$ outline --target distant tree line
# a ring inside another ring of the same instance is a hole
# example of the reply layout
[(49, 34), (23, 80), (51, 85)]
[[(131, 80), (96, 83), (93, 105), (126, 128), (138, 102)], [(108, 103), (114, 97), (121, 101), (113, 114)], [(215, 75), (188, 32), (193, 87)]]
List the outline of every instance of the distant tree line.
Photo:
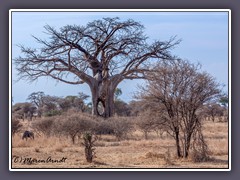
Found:
[(30, 102), (18, 103), (14, 104), (12, 109), (13, 115), (15, 118), (25, 120), (23, 119), (27, 119), (31, 120), (35, 117), (49, 116), (53, 116), (58, 115), (69, 110), (69, 109), (73, 109), (76, 111), (84, 112), (88, 112), (90, 109), (90, 105), (84, 102), (89, 96), (85, 94), (81, 93), (78, 94), (78, 96), (71, 96), (71, 95), (64, 97), (60, 97), (47, 95), (46, 96), (44, 92), (34, 92), (29, 95), (27, 99)]

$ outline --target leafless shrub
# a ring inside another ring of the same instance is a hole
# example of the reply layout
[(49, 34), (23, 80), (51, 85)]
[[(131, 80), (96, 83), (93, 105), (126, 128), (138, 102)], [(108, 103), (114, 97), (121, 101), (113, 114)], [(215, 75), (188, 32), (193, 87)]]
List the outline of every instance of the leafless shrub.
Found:
[(35, 129), (37, 131), (42, 133), (48, 137), (50, 137), (51, 134), (53, 130), (53, 126), (55, 119), (55, 117), (49, 117), (39, 120), (33, 122), (32, 125), (33, 129)]
[(137, 120), (136, 123), (137, 127), (144, 133), (144, 136), (147, 141), (148, 138), (148, 133), (149, 133), (155, 129), (156, 125), (156, 120), (153, 116), (152, 118), (151, 112), (152, 111), (148, 110), (146, 111), (145, 111), (141, 113), (140, 114), (136, 119)]
[(101, 136), (102, 135), (113, 135), (114, 133), (114, 129), (111, 122), (107, 120), (100, 120), (95, 128), (95, 133)]
[(164, 132), (168, 132), (168, 127), (166, 124), (166, 116), (164, 116), (164, 112), (157, 110), (155, 109), (157, 108), (151, 107), (149, 105), (148, 109), (145, 110), (140, 113), (139, 114), (135, 119), (136, 121), (136, 126), (140, 129), (138, 130), (142, 131), (146, 140), (148, 139), (148, 134), (151, 132), (156, 132), (158, 136), (162, 137), (162, 136)]
[(56, 121), (57, 124), (56, 125), (57, 132), (63, 135), (70, 136), (73, 143), (73, 144), (75, 143), (75, 139), (77, 136), (81, 136), (82, 133), (87, 131), (89, 132), (93, 132), (95, 128), (97, 123), (89, 116), (85, 114), (81, 113), (75, 113), (77, 114), (73, 114), (68, 117), (66, 117), (59, 122)]
[[(207, 104), (205, 109), (206, 113), (211, 119), (214, 123), (217, 117), (221, 117), (224, 115), (225, 108), (216, 103), (210, 103), (208, 104)], [(222, 118), (218, 118), (220, 119)]]
[(208, 147), (201, 130), (201, 126), (200, 125), (196, 128), (198, 129), (193, 133), (192, 151), (191, 155), (191, 159), (195, 162), (204, 162), (210, 160)]
[(118, 139), (116, 140), (120, 140), (128, 137), (127, 136), (127, 135), (132, 132), (133, 128), (133, 124), (128, 118), (124, 117), (119, 117), (115, 116), (113, 117), (109, 119), (108, 119), (110, 124), (112, 125), (114, 132), (114, 136)]
[(22, 125), (19, 120), (13, 119), (12, 121), (11, 128), (12, 136), (14, 136), (18, 131), (19, 133), (20, 128), (21, 130)]

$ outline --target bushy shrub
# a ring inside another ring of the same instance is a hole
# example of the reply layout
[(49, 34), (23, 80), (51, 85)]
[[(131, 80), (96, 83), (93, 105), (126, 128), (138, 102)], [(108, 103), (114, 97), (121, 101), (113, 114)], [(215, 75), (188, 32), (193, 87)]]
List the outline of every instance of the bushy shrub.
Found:
[(136, 119), (136, 124), (140, 131), (142, 131), (144, 134), (145, 139), (148, 139), (148, 133), (150, 133), (152, 131), (156, 130), (158, 124), (157, 120), (155, 116), (156, 116), (156, 113), (154, 117), (153, 114), (150, 110), (146, 110), (146, 111), (140, 113), (140, 114)]
[(22, 125), (19, 120), (15, 119), (13, 119), (12, 122), (11, 127), (11, 131), (12, 135), (15, 135), (18, 131), (19, 133), (19, 131), (22, 126)]
[(33, 122), (33, 128), (37, 131), (47, 136), (54, 135), (59, 137), (63, 136), (70, 137), (74, 145), (77, 138), (79, 139), (84, 133), (88, 132), (92, 134), (99, 135), (113, 135), (119, 140), (126, 138), (129, 133), (133, 130), (133, 123), (126, 117), (114, 117), (104, 120), (98, 117), (93, 116), (85, 113), (74, 113), (70, 114), (65, 112), (63, 115), (51, 117), (45, 117), (44, 119), (40, 119)]
[(35, 129), (35, 131), (40, 132), (48, 137), (53, 133), (54, 125), (53, 127), (54, 123), (55, 119), (56, 121), (55, 117), (45, 117), (47, 118), (37, 120), (32, 123), (33, 129)]
[(111, 123), (107, 120), (100, 120), (99, 122), (98, 120), (97, 126), (95, 128), (95, 133), (98, 135), (113, 135), (114, 133), (114, 129), (112, 125), (112, 123)]
[(116, 140), (120, 140), (127, 137), (128, 134), (132, 132), (134, 128), (133, 127), (133, 123), (128, 119), (130, 118), (124, 117), (119, 117), (115, 116), (107, 120), (107, 122), (108, 120), (113, 129), (113, 132), (114, 136), (118, 139)]
[(193, 134), (192, 145), (191, 151), (192, 149), (192, 151), (190, 156), (193, 162), (205, 162), (209, 160), (210, 159), (209, 155), (209, 151), (208, 146), (206, 142), (202, 133), (202, 132), (200, 128), (202, 127), (198, 127), (197, 132), (196, 130)]
[(95, 134), (100, 135), (113, 135), (118, 139), (116, 140), (120, 140), (127, 137), (128, 134), (131, 133), (134, 128), (133, 129), (133, 124), (129, 119), (128, 117), (121, 117), (116, 116), (109, 118), (105, 120), (103, 119), (98, 119), (96, 126), (94, 129)]
[(148, 109), (146, 110), (141, 112), (135, 119), (135, 124), (138, 129), (144, 134), (145, 139), (148, 139), (148, 134), (151, 132), (156, 132), (161, 138), (164, 132), (168, 132), (169, 127), (166, 124), (166, 115), (165, 117), (164, 113), (160, 113), (152, 109)]
[(58, 122), (56, 120), (56, 130), (59, 131), (55, 133), (58, 134), (60, 134), (59, 133), (66, 136), (70, 136), (74, 145), (75, 142), (75, 138), (78, 136), (82, 136), (80, 135), (87, 131), (93, 133), (97, 123), (91, 117), (91, 116), (81, 113), (76, 113), (66, 117), (66, 116)]

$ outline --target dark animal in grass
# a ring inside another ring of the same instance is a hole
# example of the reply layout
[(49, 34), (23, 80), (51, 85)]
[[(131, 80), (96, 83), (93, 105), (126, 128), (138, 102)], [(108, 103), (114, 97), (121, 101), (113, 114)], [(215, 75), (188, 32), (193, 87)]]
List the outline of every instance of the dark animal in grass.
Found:
[(29, 138), (34, 140), (34, 133), (30, 131), (25, 131), (23, 134), (22, 138), (23, 140), (26, 139), (27, 140)]

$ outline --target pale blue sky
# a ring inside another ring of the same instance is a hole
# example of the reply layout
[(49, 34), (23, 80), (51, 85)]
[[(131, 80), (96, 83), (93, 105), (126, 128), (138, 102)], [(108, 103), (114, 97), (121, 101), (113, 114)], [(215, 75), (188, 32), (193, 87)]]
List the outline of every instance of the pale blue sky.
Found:
[[(47, 38), (43, 26), (47, 25), (47, 24), (58, 28), (69, 24), (84, 25), (89, 22), (104, 17), (119, 17), (123, 20), (129, 19), (129, 18), (142, 23), (145, 27), (145, 34), (149, 37), (149, 41), (152, 41), (156, 39), (166, 40), (175, 35), (183, 41), (173, 50), (173, 54), (177, 55), (183, 59), (187, 59), (192, 62), (201, 62), (203, 70), (211, 74), (218, 82), (227, 85), (223, 90), (227, 91), (228, 81), (228, 12), (12, 12), (12, 57), (14, 58), (20, 56), (20, 49), (15, 45), (22, 44), (31, 47), (38, 47), (38, 45), (32, 37), (31, 35), (43, 38)], [(17, 79), (14, 65), (12, 76), (13, 80), (12, 87), (12, 95), (15, 103), (20, 102), (25, 102), (29, 94), (38, 91), (44, 91), (45, 94), (58, 96), (77, 95), (79, 91), (91, 95), (89, 87), (86, 85), (71, 85), (62, 83), (58, 83), (50, 78), (41, 78), (37, 81), (30, 84), (25, 81), (21, 80), (17, 82), (13, 81)], [(132, 99), (133, 93), (137, 91), (137, 84), (141, 84), (144, 82), (140, 80), (125, 80), (119, 86), (123, 92), (121, 98), (125, 101), (129, 102)]]

